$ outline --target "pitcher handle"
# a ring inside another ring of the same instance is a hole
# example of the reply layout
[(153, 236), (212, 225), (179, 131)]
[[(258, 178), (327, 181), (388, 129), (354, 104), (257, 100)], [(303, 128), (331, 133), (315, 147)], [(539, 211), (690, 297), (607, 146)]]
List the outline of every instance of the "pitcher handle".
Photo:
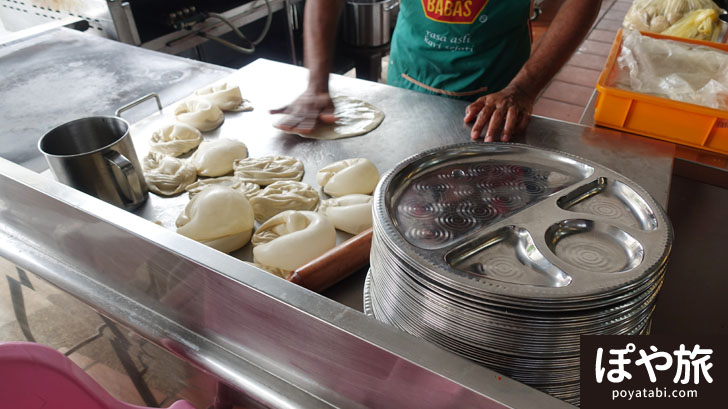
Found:
[(159, 113), (162, 114), (163, 108), (159, 97), (157, 93), (150, 93), (123, 106), (116, 110), (115, 115), (120, 118), (121, 113), (130, 109), (152, 98), (154, 98), (156, 101)]
[[(108, 166), (110, 166), (115, 177), (121, 198), (124, 200), (126, 205), (134, 205), (142, 203), (146, 200), (146, 194), (142, 186), (142, 180), (139, 176), (137, 170), (128, 159), (117, 151), (111, 150), (103, 154)], [(117, 172), (113, 172), (113, 168), (123, 175), (122, 179), (117, 176)]]

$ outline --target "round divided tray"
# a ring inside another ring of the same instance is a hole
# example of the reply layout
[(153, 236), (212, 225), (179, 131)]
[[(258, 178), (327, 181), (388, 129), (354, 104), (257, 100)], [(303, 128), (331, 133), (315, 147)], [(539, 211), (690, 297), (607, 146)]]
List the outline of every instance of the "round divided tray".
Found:
[(406, 159), (383, 177), (375, 193), (371, 268), (364, 291), (366, 312), (376, 318), (573, 403), (578, 403), (579, 334), (645, 334), (662, 281), (672, 241), (672, 228), (662, 209), (646, 191), (625, 177), (598, 164), (566, 154), (521, 144), (457, 144), (431, 150)]

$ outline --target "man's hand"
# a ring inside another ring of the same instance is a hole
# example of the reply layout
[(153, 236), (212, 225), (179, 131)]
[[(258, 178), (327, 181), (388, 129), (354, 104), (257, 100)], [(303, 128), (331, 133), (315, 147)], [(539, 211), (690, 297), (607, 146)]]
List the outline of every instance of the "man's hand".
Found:
[(513, 135), (522, 131), (526, 128), (533, 108), (534, 99), (514, 86), (510, 85), (504, 89), (498, 92), (480, 97), (466, 108), (466, 113), (464, 119), (465, 123), (475, 122), (472, 128), (471, 137), (474, 141), (480, 139), (484, 129), (487, 126), (483, 142), (492, 142), (496, 140), (507, 142)]
[(334, 112), (334, 106), (331, 98), (328, 92), (318, 92), (306, 91), (290, 104), (284, 107), (270, 111), (271, 114), (285, 114), (285, 116), (273, 126), (285, 131), (302, 134), (310, 134), (319, 122), (324, 123), (332, 123), (335, 121)]
[(500, 91), (480, 98), (467, 107), (464, 122), (469, 123), (475, 120), (471, 133), (471, 138), (476, 140), (480, 138), (487, 123), (484, 142), (492, 142), (497, 138), (501, 141), (507, 141), (516, 133), (524, 130), (528, 122), (536, 97), (562, 67), (581, 43), (596, 19), (601, 5), (601, 0), (565, 0), (559, 9), (548, 29), (533, 46), (530, 57), (507, 87)]
[(310, 134), (319, 123), (331, 123), (335, 122), (334, 111), (334, 106), (329, 93), (328, 85), (329, 73), (331, 68), (339, 16), (344, 2), (339, 0), (317, 0), (305, 2), (303, 29), (304, 41), (304, 62), (309, 71), (309, 84), (306, 91), (290, 104), (282, 108), (271, 110), (270, 113), (275, 114), (281, 113), (286, 115), (274, 126), (282, 130), (302, 134)]

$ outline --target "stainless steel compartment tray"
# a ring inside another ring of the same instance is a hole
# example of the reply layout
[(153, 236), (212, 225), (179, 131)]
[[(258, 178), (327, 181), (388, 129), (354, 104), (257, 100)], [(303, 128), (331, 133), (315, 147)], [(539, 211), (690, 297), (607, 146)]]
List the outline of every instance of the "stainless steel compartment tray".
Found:
[(664, 263), (672, 242), (671, 226), (659, 204), (642, 188), (624, 176), (593, 162), (564, 153), (516, 144), (461, 144), (428, 151), (405, 160), (384, 177), (378, 189), (375, 204), (375, 217), (381, 224), (382, 237), (404, 263), (428, 266), (422, 272), (422, 277), (440, 282), (464, 294), (517, 303), (520, 298), (526, 298), (528, 303), (538, 299), (548, 305), (579, 301), (589, 306), (590, 300), (621, 294), (645, 285), (652, 273)]
[(662, 283), (672, 240), (672, 228), (662, 208), (645, 190), (627, 178), (599, 164), (564, 153), (524, 145), (494, 144), (457, 144), (424, 152), (404, 160), (382, 179), (375, 194), (371, 264), (364, 288), (364, 307), (366, 314), (571, 403), (579, 402), (579, 335), (635, 334), (648, 332), (651, 315)]

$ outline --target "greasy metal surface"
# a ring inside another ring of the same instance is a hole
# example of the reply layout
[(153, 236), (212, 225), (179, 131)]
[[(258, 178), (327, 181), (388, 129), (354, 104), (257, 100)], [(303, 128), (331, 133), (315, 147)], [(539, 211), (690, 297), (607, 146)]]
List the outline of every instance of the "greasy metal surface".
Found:
[[(200, 366), (231, 383), (242, 387), (241, 376), (253, 381), (263, 397), (272, 386), (255, 383), (255, 376), (244, 376), (240, 368), (250, 364), (329, 403), (355, 408), (357, 403), (399, 405), (415, 402), (469, 407), (501, 407), (496, 400), (515, 407), (559, 407), (559, 402), (509, 379), (496, 382), (494, 373), (374, 321), (353, 310), (267, 274), (124, 211), (3, 161), (0, 173), (0, 232), (4, 237), (3, 256), (42, 274), (50, 281), (162, 344), (163, 339), (181, 339), (174, 323), (194, 333), (168, 348), (201, 355)], [(1, 49), (3, 68), (13, 74), (12, 86), (1, 91), (3, 146), (16, 161), (39, 166), (40, 153), (18, 151), (18, 145), (33, 146), (47, 127), (88, 114), (109, 113), (130, 100), (152, 91), (159, 91), (165, 106), (225, 74), (226, 70), (112, 43), (101, 43), (61, 30)], [(225, 123), (237, 125), (225, 136), (244, 139), (254, 157), (277, 152), (303, 158), (307, 169), (304, 181), (314, 185), (315, 169), (343, 157), (368, 157), (383, 171), (410, 155), (445, 144), (467, 140), (469, 128), (462, 124), (464, 103), (341, 77), (332, 77), (332, 91), (361, 98), (383, 109), (388, 116), (378, 130), (358, 138), (319, 142), (284, 134), (269, 126), (275, 119), (266, 112), (291, 100), (305, 88), (307, 73), (302, 69), (260, 60), (235, 73), (245, 97), (254, 103), (256, 111), (228, 116)], [(602, 131), (534, 117), (527, 135), (519, 140), (529, 144), (555, 148), (596, 161), (630, 177), (664, 203), (668, 190), (672, 151), (669, 146), (610, 131)], [(234, 355), (231, 362), (205, 359), (207, 351), (223, 348)], [(149, 294), (147, 280), (170, 282), (170, 292)], [(108, 297), (93, 297), (99, 283), (108, 289)], [(61, 276), (53, 272), (70, 270), (75, 273)], [(352, 287), (361, 299), (361, 285)]]
[[(149, 51), (64, 28), (58, 28), (36, 36), (0, 46), (0, 70), (3, 80), (0, 97), (0, 156), (38, 172), (48, 168), (37, 149), (37, 141), (45, 132), (60, 124), (83, 117), (97, 115), (113, 115), (115, 110), (128, 102), (151, 92), (159, 92), (163, 101), (172, 101), (180, 99), (198, 88), (230, 73), (230, 69)], [(133, 122), (155, 111), (154, 105), (149, 103), (124, 114), (124, 118)]]
[[(239, 140), (246, 144), (251, 157), (283, 154), (295, 157), (303, 162), (305, 169), (303, 182), (318, 188), (315, 176), (319, 169), (335, 161), (355, 157), (370, 158), (382, 174), (405, 158), (425, 150), (452, 143), (468, 141), (468, 127), (462, 124), (462, 113), (466, 104), (460, 101), (433, 99), (426, 95), (344, 77), (331, 76), (332, 95), (356, 96), (383, 110), (386, 116), (382, 124), (369, 134), (358, 137), (323, 141), (317, 141), (283, 133), (271, 126), (278, 118), (267, 113), (294, 98), (305, 88), (307, 73), (304, 69), (265, 60), (259, 60), (221, 80), (240, 87), (243, 97), (250, 101), (255, 108), (252, 112), (226, 112), (223, 124), (215, 130), (204, 133), (204, 139), (227, 138)], [(624, 170), (639, 180), (663, 203), (666, 199), (672, 152), (659, 142), (655, 144), (638, 137), (628, 138), (618, 133), (594, 133), (587, 128), (534, 117), (524, 141), (532, 145), (560, 149)], [(149, 200), (135, 213), (174, 231), (176, 219), (189, 201), (186, 194), (170, 198), (150, 194)], [(163, 101), (164, 113), (155, 113), (134, 124), (131, 131), (137, 153), (143, 158), (149, 150), (149, 136), (161, 124), (172, 119), (172, 112), (175, 101)], [(332, 296), (347, 305), (358, 307), (361, 303), (358, 291), (361, 287), (355, 286), (350, 290)], [(248, 245), (230, 255), (245, 261), (252, 261), (252, 246)], [(407, 121), (413, 106), (420, 107), (422, 118), (432, 118), (427, 121)], [(588, 170), (570, 169), (569, 164), (563, 163), (564, 172), (570, 172), (580, 175)], [(338, 232), (338, 242), (347, 239), (350, 235)], [(609, 141), (613, 137), (618, 137), (618, 141)], [(563, 175), (567, 179), (573, 176)]]
[[(331, 76), (331, 95), (348, 95), (364, 100), (383, 110), (386, 116), (382, 124), (371, 133), (358, 137), (327, 141), (315, 141), (281, 132), (271, 126), (280, 117), (268, 115), (268, 110), (282, 106), (291, 101), (305, 89), (308, 76), (306, 69), (260, 59), (227, 77), (225, 81), (239, 85), (244, 98), (249, 99), (255, 108), (252, 112), (226, 113), (223, 125), (215, 131), (204, 134), (205, 138), (225, 137), (241, 140), (248, 146), (250, 156), (282, 154), (302, 159), (306, 169), (303, 181), (316, 187), (315, 173), (321, 167), (341, 158), (364, 157), (370, 159), (382, 173), (392, 168), (403, 159), (426, 150), (449, 144), (469, 141), (469, 126), (462, 123), (466, 102), (440, 98), (375, 83), (338, 76)], [(563, 151), (595, 162), (629, 177), (646, 190), (664, 207), (666, 203), (674, 145), (609, 130), (585, 127), (534, 116), (525, 135), (515, 138), (514, 142)], [(160, 117), (153, 115), (135, 124), (133, 135), (137, 151), (142, 156), (148, 148), (148, 134)], [(167, 113), (176, 100), (163, 98)]]

